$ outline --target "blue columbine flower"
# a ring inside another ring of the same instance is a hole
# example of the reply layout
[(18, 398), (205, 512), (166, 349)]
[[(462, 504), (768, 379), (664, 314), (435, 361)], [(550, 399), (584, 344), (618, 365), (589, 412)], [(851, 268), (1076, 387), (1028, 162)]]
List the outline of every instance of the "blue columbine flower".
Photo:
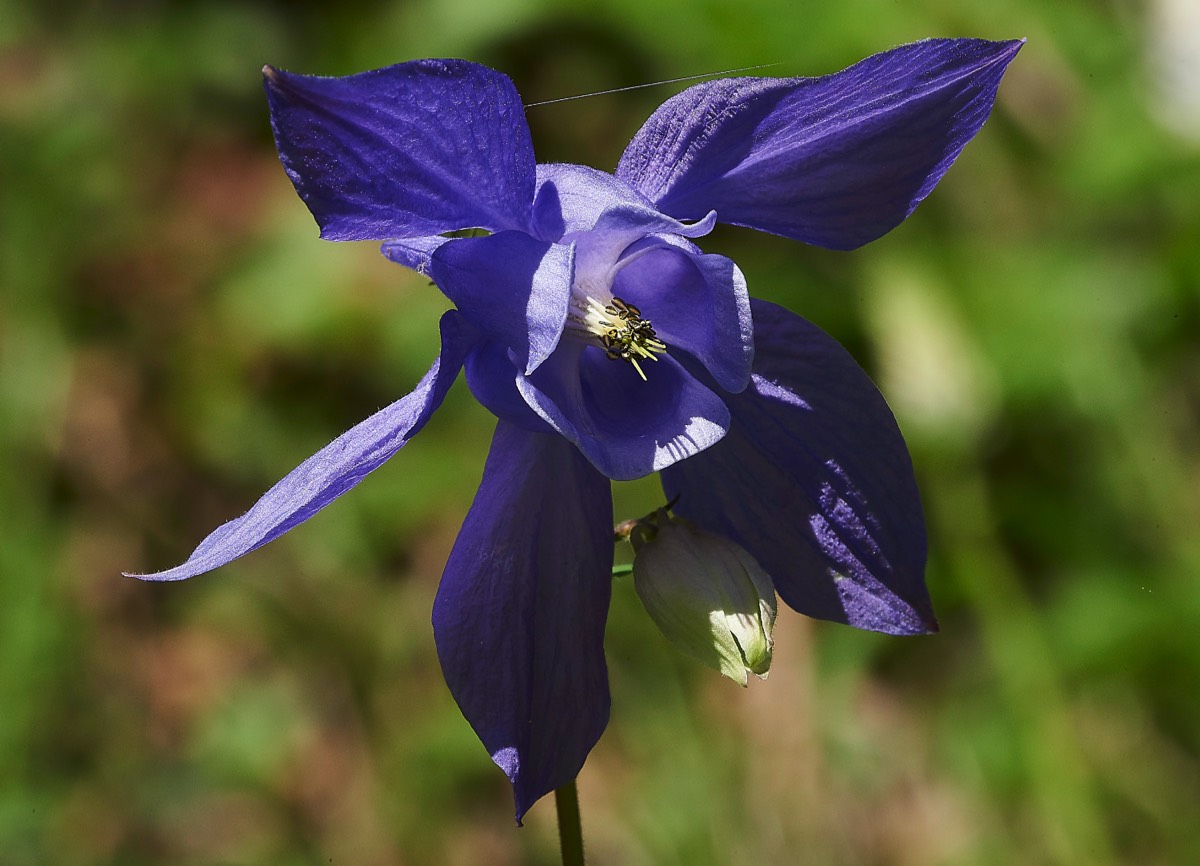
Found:
[[(272, 487), (245, 515), (214, 530), (183, 565), (142, 578), (177, 581), (216, 568), (271, 541), (315, 514), (396, 453), (428, 421), (462, 368), (473, 394), (499, 418), (480, 488), (446, 565), (432, 615), (438, 651), (448, 685), (468, 721), (514, 786), (518, 820), (539, 797), (574, 778), (608, 721), (609, 697), (602, 643), (610, 592), (613, 547), (610, 481), (658, 472), (679, 516), (742, 545), (769, 573), (782, 600), (805, 615), (906, 635), (937, 629), (923, 580), (925, 541), (922, 512), (906, 447), (885, 401), (853, 359), (829, 336), (784, 308), (749, 299), (742, 271), (724, 256), (703, 253), (693, 242), (720, 220), (842, 251), (870, 242), (900, 223), (923, 200), (988, 117), (1003, 72), (1023, 43), (944, 38), (901, 46), (824, 78), (729, 78), (696, 85), (666, 101), (634, 136), (613, 175), (570, 164), (536, 165), (521, 98), (506, 75), (462, 60), (420, 60), (338, 79), (263, 70), (276, 143), (288, 174), (328, 240), (383, 240), (383, 254), (430, 277), (456, 307), (441, 318), (441, 355), (413, 391), (337, 438)], [(447, 238), (468, 227), (486, 230), (486, 236)]]

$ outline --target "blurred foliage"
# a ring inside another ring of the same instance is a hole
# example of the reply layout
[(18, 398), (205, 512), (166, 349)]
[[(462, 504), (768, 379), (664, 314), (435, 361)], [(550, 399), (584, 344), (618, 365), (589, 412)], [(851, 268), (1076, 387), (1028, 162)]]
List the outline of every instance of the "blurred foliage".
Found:
[[(264, 62), (307, 73), (344, 74), (418, 56), (464, 56), (507, 70), (529, 102), (768, 62), (776, 75), (827, 73), (891, 45), (938, 34), (1030, 39), (1005, 80), (993, 119), (911, 221), (868, 248), (842, 255), (740, 230), (719, 229), (704, 246), (738, 260), (754, 292), (801, 311), (842, 340), (878, 379), (907, 432), (932, 531), (929, 579), (944, 628), (939, 637), (900, 641), (781, 613), (773, 675), (745, 692), (676, 655), (647, 622), (627, 581), (618, 581), (608, 631), (614, 719), (579, 780), (592, 863), (1173, 864), (1200, 862), (1200, 536), (1200, 145), (1177, 135), (1155, 79), (1157, 3), (950, 0), (815, 2), (772, 0), (615, 0), (586, 14), (554, 0), (416, 0), (371, 4), (5, 0), (0, 11), (0, 864), (548, 864), (556, 860), (553, 808), (543, 802), (514, 830), (509, 791), (442, 685), (428, 619), (439, 573), (477, 483), (492, 424), (460, 384), (424, 434), (353, 494), (285, 539), (215, 574), (178, 585), (141, 585), (118, 571), (167, 567), (324, 441), (409, 389), (432, 361), (443, 298), (427, 282), (384, 261), (370, 244), (323, 244), (275, 159), (257, 72)], [(675, 84), (529, 109), (539, 157), (612, 168), (629, 136)], [(617, 486), (617, 516), (637, 516), (660, 504), (654, 481)]]

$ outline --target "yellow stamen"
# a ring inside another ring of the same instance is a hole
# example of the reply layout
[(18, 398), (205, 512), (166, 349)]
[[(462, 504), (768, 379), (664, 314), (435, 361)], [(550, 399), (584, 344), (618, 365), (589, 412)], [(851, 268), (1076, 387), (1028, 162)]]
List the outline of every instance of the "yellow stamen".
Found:
[(597, 340), (610, 360), (627, 360), (633, 365), (640, 378), (648, 381), (639, 361), (647, 359), (657, 361), (657, 355), (667, 352), (667, 345), (658, 338), (649, 320), (643, 319), (639, 308), (613, 296), (610, 303), (604, 304), (589, 295), (573, 301), (578, 312), (572, 314), (572, 319), (582, 331)]

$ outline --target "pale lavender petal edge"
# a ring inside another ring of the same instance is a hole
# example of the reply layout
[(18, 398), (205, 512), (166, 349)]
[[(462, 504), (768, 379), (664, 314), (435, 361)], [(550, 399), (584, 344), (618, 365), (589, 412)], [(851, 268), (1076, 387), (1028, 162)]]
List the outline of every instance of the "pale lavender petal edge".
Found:
[(462, 366), (466, 356), (478, 339), (471, 327), (453, 310), (443, 316), (441, 323), (442, 346), (440, 356), (413, 391), (350, 429), (295, 468), (268, 491), (243, 515), (216, 528), (181, 565), (155, 573), (125, 573), (128, 576), (150, 581), (176, 581), (213, 570), (272, 541), (309, 518), (355, 486), (397, 452), (422, 428), (441, 402)]

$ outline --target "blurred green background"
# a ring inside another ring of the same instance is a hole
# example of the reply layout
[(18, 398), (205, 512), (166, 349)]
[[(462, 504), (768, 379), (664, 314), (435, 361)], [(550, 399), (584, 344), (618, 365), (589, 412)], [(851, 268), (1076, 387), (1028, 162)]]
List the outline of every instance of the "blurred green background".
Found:
[[(862, 251), (836, 254), (748, 231), (720, 229), (703, 244), (740, 262), (754, 293), (800, 311), (843, 341), (883, 387), (911, 446), (929, 516), (931, 589), (944, 630), (933, 638), (892, 639), (781, 612), (774, 671), (745, 691), (681, 658), (651, 627), (626, 580), (617, 582), (608, 633), (614, 719), (579, 779), (589, 853), (594, 864), (1186, 864), (1200, 862), (1200, 157), (1198, 14), (1191, 0), (1083, 0), (611, 1), (593, 12), (553, 0), (396, 0), (386, 3), (1, 2), (0, 23), (0, 864), (552, 864), (557, 856), (553, 806), (544, 800), (516, 830), (508, 786), (460, 716), (440, 677), (428, 618), (440, 571), (480, 475), (492, 423), (460, 384), (425, 432), (359, 489), (288, 537), (219, 572), (177, 585), (143, 585), (118, 573), (167, 567), (328, 439), (411, 388), (433, 359), (443, 297), (425, 281), (381, 259), (373, 244), (325, 244), (275, 159), (259, 77), (263, 62), (307, 73), (345, 74), (420, 56), (464, 56), (508, 71), (528, 102), (767, 62), (775, 75), (830, 73), (878, 50), (928, 36), (1029, 37), (1003, 84), (993, 118), (912, 220)], [(539, 158), (612, 168), (630, 134), (679, 84), (529, 109)], [(637, 516), (660, 504), (654, 481), (617, 486), (617, 517)]]

